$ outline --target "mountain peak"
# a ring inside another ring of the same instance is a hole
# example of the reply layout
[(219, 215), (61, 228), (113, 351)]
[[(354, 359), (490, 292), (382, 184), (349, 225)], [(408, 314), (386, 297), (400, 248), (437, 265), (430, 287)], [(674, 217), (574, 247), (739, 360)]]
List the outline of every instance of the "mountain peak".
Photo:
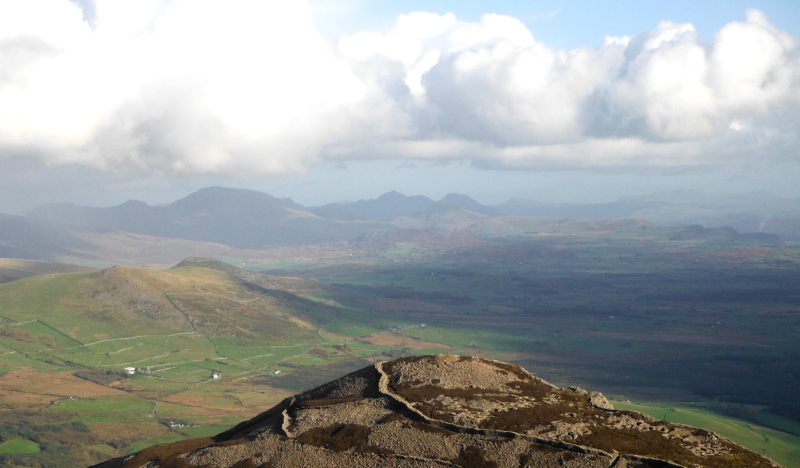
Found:
[(638, 412), (616, 411), (601, 394), (574, 387), (560, 390), (513, 364), (455, 355), (439, 355), (404, 358), (367, 367), (288, 399), (269, 410), (214, 437), (157, 446), (129, 456), (105, 462), (97, 467), (132, 467), (200, 466), (215, 467), (250, 466), (288, 467), (297, 465), (340, 467), (365, 466), (395, 466), (399, 467), (450, 466), (537, 467), (566, 465), (581, 468), (620, 466), (643, 468), (668, 467), (777, 467), (773, 462), (708, 431), (656, 420)]
[(437, 203), (427, 197), (421, 195), (407, 196), (395, 191), (391, 191), (381, 195), (377, 199), (361, 200), (355, 202), (330, 204), (311, 210), (321, 216), (328, 217), (335, 219), (354, 219), (384, 221), (389, 221), (400, 216), (408, 216), (431, 209)]
[(390, 191), (379, 196), (376, 200), (384, 201), (391, 200), (400, 200), (408, 198), (410, 198), (400, 192), (394, 191)]
[(493, 208), (485, 206), (476, 201), (467, 195), (454, 193), (449, 193), (436, 204), (441, 208), (456, 208), (491, 216), (499, 214), (497, 210)]
[(266, 193), (252, 190), (235, 188), (229, 188), (217, 186), (213, 186), (200, 189), (173, 203), (173, 205), (178, 204), (197, 201), (218, 203), (231, 201), (238, 202), (245, 200), (271, 201), (278, 200)]
[(439, 202), (464, 202), (477, 203), (476, 201), (467, 195), (463, 194), (453, 193), (449, 193), (443, 197)]

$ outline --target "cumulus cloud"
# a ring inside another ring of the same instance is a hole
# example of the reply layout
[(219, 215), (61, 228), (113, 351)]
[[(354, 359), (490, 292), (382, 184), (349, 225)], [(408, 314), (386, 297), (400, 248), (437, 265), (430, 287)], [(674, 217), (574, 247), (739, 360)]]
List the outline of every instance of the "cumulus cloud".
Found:
[(749, 10), (742, 22), (731, 22), (718, 31), (711, 42), (703, 42), (692, 25), (663, 21), (652, 30), (634, 37), (608, 37), (600, 47), (561, 51), (541, 42), (517, 19), (488, 13), (477, 22), (461, 22), (456, 16), (417, 12), (401, 15), (389, 31), (367, 31), (340, 38), (337, 44), (327, 43), (315, 30), (305, 1), (276, 2), (193, 0), (10, 0), (0, 3), (0, 157), (33, 155), (49, 163), (77, 163), (105, 169), (177, 173), (252, 174), (301, 170), (316, 161), (379, 158), (468, 159), (483, 167), (563, 168), (709, 165), (734, 160), (795, 157), (800, 129), (800, 51), (796, 38), (775, 27), (761, 11)]
[(347, 130), (336, 116), (364, 98), (364, 84), (315, 32), (304, 4), (297, 2), (256, 2), (237, 0), (224, 3), (207, 0), (96, 0), (95, 28), (84, 21), (82, 8), (65, 0), (22, 0), (0, 4), (0, 53), (14, 60), (3, 60), (0, 90), (0, 152), (30, 152), (54, 162), (76, 162), (108, 167), (125, 167), (166, 172), (197, 171), (279, 171), (298, 168), (329, 142), (341, 140)]

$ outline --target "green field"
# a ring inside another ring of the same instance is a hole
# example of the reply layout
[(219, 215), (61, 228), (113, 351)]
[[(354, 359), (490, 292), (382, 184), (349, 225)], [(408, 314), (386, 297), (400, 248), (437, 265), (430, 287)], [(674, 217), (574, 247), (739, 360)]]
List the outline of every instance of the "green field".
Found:
[(16, 439), (0, 444), (0, 454), (28, 454), (39, 453), (41, 450), (39, 444), (35, 443), (35, 442), (23, 439)]
[[(83, 466), (159, 443), (217, 433), (272, 406), (283, 398), (375, 362), (410, 354), (452, 353), (477, 355), (515, 362), (558, 386), (581, 385), (620, 400), (670, 402), (642, 405), (640, 409), (661, 418), (706, 427), (792, 467), (798, 465), (800, 421), (800, 344), (800, 255), (794, 247), (752, 245), (729, 238), (626, 222), (585, 224), (551, 221), (517, 226), (503, 235), (483, 234), (486, 242), (464, 247), (404, 243), (347, 246), (358, 256), (328, 255), (324, 260), (271, 264), (269, 272), (309, 279), (266, 277), (258, 284), (246, 283), (231, 266), (208, 261), (163, 271), (118, 267), (101, 271), (36, 276), (0, 285), (0, 399), (3, 403), (1, 441), (40, 441), (38, 453), (7, 449), (0, 462), (20, 465)], [(719, 408), (735, 408), (736, 418), (724, 417)], [(490, 226), (474, 226), (475, 232), (495, 233)], [(135, 367), (135, 375), (125, 374), (125, 367)]]
[[(800, 466), (800, 435), (788, 433), (784, 427), (777, 430), (725, 415), (696, 404), (672, 403), (631, 403), (613, 402), (615, 408), (637, 411), (647, 414), (655, 418), (677, 423), (706, 428), (749, 448), (763, 454), (787, 467), (795, 467)], [(797, 424), (785, 420), (792, 425)]]

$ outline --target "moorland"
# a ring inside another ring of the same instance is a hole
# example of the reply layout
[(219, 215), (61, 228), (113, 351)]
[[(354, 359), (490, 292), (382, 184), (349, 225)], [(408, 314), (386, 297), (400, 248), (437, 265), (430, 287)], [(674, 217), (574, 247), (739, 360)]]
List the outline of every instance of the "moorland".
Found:
[[(800, 288), (800, 248), (770, 233), (742, 233), (728, 227), (666, 226), (639, 219), (575, 220), (506, 215), (468, 205), (464, 198), (410, 212), (397, 208), (391, 221), (367, 219), (374, 205), (324, 207), (327, 218), (289, 203), (262, 198), (272, 207), (267, 218), (257, 204), (248, 205), (252, 226), (228, 240), (221, 226), (232, 222), (214, 224), (214, 207), (236, 206), (204, 201), (173, 215), (173, 231), (155, 232), (115, 225), (107, 208), (103, 225), (85, 211), (82, 222), (29, 217), (7, 217), (0, 238), (5, 257), (37, 259), (0, 261), (0, 381), (0, 461), (9, 466), (83, 466), (159, 443), (215, 434), (274, 405), (288, 396), (372, 363), (406, 355), (446, 353), (467, 354), (515, 362), (560, 387), (577, 385), (602, 391), (619, 406), (715, 430), (788, 466), (800, 466)], [(338, 227), (331, 241), (279, 242), (301, 226), (318, 226), (315, 237), (331, 222)], [(283, 224), (278, 236), (259, 244), (253, 236), (269, 227), (269, 218)], [(184, 237), (178, 229), (200, 219), (214, 230)]]
[(614, 409), (602, 394), (575, 387), (560, 390), (514, 364), (449, 354), (415, 356), (377, 363), (287, 399), (266, 412), (213, 437), (191, 439), (153, 447), (99, 464), (95, 468), (165, 468), (174, 466), (211, 468), (324, 466), (332, 468), (367, 467), (508, 467), (531, 468), (554, 467), (589, 468), (780, 468), (774, 462), (706, 430), (660, 421), (641, 413)]

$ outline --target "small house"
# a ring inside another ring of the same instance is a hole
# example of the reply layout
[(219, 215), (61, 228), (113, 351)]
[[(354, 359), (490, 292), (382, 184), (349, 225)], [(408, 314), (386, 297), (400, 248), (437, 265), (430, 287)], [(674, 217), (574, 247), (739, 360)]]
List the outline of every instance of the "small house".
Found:
[(125, 367), (124, 370), (126, 374), (130, 375), (134, 375), (136, 372), (136, 368), (134, 367)]

